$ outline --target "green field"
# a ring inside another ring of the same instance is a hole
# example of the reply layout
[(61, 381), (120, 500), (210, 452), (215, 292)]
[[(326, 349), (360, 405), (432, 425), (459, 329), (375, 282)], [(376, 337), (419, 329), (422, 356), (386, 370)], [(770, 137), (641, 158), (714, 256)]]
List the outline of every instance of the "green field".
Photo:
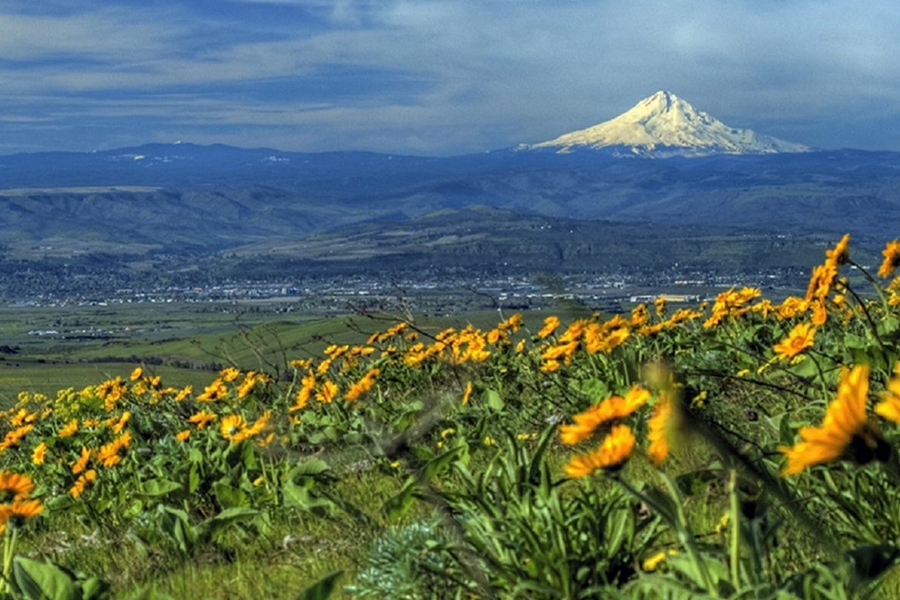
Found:
[[(275, 373), (284, 372), (287, 360), (318, 355), (329, 344), (359, 343), (394, 318), (388, 315), (373, 317), (354, 315), (326, 318), (281, 313), (282, 305), (261, 303), (229, 304), (201, 304), (171, 303), (62, 308), (0, 307), (0, 402), (9, 403), (22, 390), (52, 395), (59, 389), (84, 387), (118, 375), (125, 376), (139, 364), (162, 376), (168, 386), (203, 385), (215, 378), (215, 371), (229, 365)], [(449, 326), (465, 326), (468, 322), (482, 328), (497, 320), (498, 311), (482, 311), (451, 317), (424, 317), (416, 320), (423, 329), (436, 331)], [(542, 318), (543, 312), (531, 312), (534, 323)], [(51, 335), (35, 335), (35, 331), (57, 331)], [(570, 309), (558, 314), (575, 314)]]

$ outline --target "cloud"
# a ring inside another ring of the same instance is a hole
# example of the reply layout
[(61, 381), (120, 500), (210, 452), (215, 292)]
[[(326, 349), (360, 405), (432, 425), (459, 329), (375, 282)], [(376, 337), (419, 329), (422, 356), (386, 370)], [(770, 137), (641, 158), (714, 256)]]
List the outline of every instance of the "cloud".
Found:
[(216, 4), (244, 13), (160, 5), (133, 10), (109, 0), (94, 11), (50, 14), (0, 13), (0, 30), (14, 32), (0, 42), (0, 88), (11, 98), (40, 97), (60, 100), (30, 107), (23, 101), (12, 104), (16, 115), (76, 125), (79, 118), (110, 126), (97, 129), (98, 143), (106, 128), (153, 124), (152, 135), (282, 146), (288, 149), (347, 148), (434, 153), (473, 151), (545, 139), (613, 117), (656, 89), (669, 89), (730, 124), (819, 146), (900, 147), (885, 123), (900, 124), (900, 71), (894, 67), (900, 54), (900, 8), (893, 2), (874, 0), (861, 11), (836, 0), (746, 0), (724, 3), (701, 3), (678, 0), (560, 1), (551, 7), (538, 0), (239, 0)]
[(130, 62), (157, 57), (162, 53), (174, 50), (173, 46), (178, 37), (185, 34), (185, 28), (176, 24), (163, 25), (155, 20), (160, 16), (155, 14), (153, 20), (143, 20), (144, 11), (101, 11), (72, 15), (35, 15), (10, 13), (0, 14), (0, 59), (13, 62), (60, 59), (120, 61), (124, 59)]

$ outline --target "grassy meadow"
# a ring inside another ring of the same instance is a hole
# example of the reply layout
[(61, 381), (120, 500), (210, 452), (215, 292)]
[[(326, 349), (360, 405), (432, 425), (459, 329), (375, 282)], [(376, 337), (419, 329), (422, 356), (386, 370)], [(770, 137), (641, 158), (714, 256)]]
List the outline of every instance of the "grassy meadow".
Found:
[[(89, 320), (84, 309), (3, 308), (4, 353), (0, 375), (7, 408), (0, 415), (0, 504), (4, 541), (0, 596), (31, 599), (172, 598), (421, 599), (833, 599), (900, 598), (900, 458), (900, 276), (900, 242), (887, 244), (877, 273), (859, 267), (846, 237), (830, 248), (798, 295), (772, 300), (755, 288), (728, 289), (698, 306), (641, 305), (623, 313), (481, 313), (450, 318), (345, 317), (321, 320), (220, 306), (104, 307), (91, 338), (68, 337)], [(52, 329), (67, 335), (28, 335)]]

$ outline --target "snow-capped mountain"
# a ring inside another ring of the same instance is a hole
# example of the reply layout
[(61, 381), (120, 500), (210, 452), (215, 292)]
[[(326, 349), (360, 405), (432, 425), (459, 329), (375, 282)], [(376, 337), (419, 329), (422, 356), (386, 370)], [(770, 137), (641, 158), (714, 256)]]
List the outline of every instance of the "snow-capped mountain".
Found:
[(785, 141), (749, 130), (730, 127), (706, 113), (695, 109), (691, 104), (667, 91), (659, 91), (613, 119), (585, 129), (568, 133), (552, 140), (536, 144), (518, 146), (521, 150), (556, 149), (557, 153), (567, 153), (579, 149), (622, 149), (633, 154), (653, 156), (700, 156), (714, 154), (762, 154), (807, 152), (809, 148), (800, 144)]

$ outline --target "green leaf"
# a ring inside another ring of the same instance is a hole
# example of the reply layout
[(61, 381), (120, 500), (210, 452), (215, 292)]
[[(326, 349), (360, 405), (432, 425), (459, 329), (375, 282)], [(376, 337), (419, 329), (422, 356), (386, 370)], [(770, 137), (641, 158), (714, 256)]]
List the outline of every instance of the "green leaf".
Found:
[(505, 403), (500, 395), (496, 390), (488, 389), (483, 393), (483, 398), (488, 407), (498, 412), (502, 411), (505, 407)]
[(233, 487), (221, 481), (219, 481), (213, 484), (213, 492), (219, 505), (224, 509), (247, 506), (248, 502), (247, 496), (245, 492), (239, 489)]
[(293, 468), (290, 473), (290, 478), (300, 483), (297, 479), (305, 477), (310, 477), (314, 479), (327, 479), (323, 475), (330, 471), (330, 466), (324, 461), (314, 458), (299, 462)]
[(786, 412), (782, 417), (779, 424), (779, 434), (781, 442), (786, 445), (792, 445), (794, 440), (794, 433), (791, 427), (789, 415)]
[(457, 447), (437, 456), (424, 465), (421, 474), (423, 480), (427, 481), (447, 469), (459, 456), (461, 452), (461, 448)]
[(18, 556), (15, 560), (13, 576), (16, 586), (25, 598), (29, 600), (78, 600), (77, 590), (73, 579), (61, 569), (51, 563), (44, 563)]
[(194, 494), (199, 487), (200, 481), (199, 464), (191, 461), (188, 477), (188, 494)]
[(307, 588), (298, 595), (296, 600), (327, 600), (332, 594), (336, 586), (338, 581), (343, 574), (343, 571), (335, 571), (313, 585)]
[(92, 577), (80, 582), (81, 592), (81, 600), (102, 600), (109, 597), (110, 585), (109, 583), (96, 577)]
[(628, 506), (609, 512), (606, 521), (605, 542), (606, 554), (609, 558), (617, 555), (623, 546), (630, 546), (635, 533), (635, 523), (634, 514)]
[(805, 357), (799, 364), (789, 367), (789, 370), (793, 373), (801, 377), (814, 377), (818, 376), (818, 369), (814, 361), (810, 357)]
[(337, 428), (333, 426), (329, 425), (322, 430), (323, 435), (324, 434), (325, 438), (331, 441), (338, 441), (339, 437), (340, 437)]
[(225, 510), (208, 520), (204, 524), (208, 529), (209, 535), (215, 536), (226, 528), (242, 522), (246, 522), (252, 520), (255, 516), (259, 514), (259, 511), (249, 508), (234, 507)]
[(143, 482), (137, 495), (147, 497), (158, 497), (165, 496), (177, 490), (181, 490), (181, 485), (171, 480), (159, 479), (154, 479)]
[(408, 509), (412, 503), (414, 495), (418, 488), (415, 477), (408, 478), (401, 491), (386, 501), (382, 509), (387, 514), (390, 519), (396, 519), (402, 516)]
[(197, 537), (197, 533), (190, 523), (187, 513), (182, 510), (160, 505), (158, 509), (160, 517), (159, 529), (169, 537), (181, 552), (187, 554), (190, 548), (195, 542)]
[(878, 332), (883, 337), (887, 337), (897, 333), (900, 328), (900, 320), (896, 317), (891, 316), (885, 318), (878, 323)]
[(322, 460), (316, 459), (309, 459), (295, 465), (287, 476), (281, 488), (283, 503), (288, 506), (296, 506), (305, 510), (322, 509), (331, 510), (335, 507), (332, 501), (324, 497), (320, 490), (316, 490), (317, 486), (330, 484), (335, 479), (330, 470), (330, 466)]
[(579, 392), (595, 401), (602, 400), (610, 395), (609, 387), (606, 382), (598, 379), (589, 379), (584, 381), (579, 381), (575, 380), (571, 385)]

